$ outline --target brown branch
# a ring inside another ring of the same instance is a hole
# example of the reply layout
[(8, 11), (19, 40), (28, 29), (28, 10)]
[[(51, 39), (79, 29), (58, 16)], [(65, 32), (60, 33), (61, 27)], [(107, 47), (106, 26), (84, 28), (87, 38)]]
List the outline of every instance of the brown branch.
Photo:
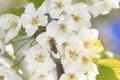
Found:
[(57, 66), (58, 78), (59, 80), (60, 76), (64, 73), (63, 65), (62, 67), (61, 60), (59, 58), (57, 61)]

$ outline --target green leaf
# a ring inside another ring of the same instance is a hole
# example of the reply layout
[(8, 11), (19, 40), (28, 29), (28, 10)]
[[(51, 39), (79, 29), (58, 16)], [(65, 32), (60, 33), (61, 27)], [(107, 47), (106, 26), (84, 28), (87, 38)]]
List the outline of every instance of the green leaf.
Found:
[(119, 56), (116, 54), (114, 54), (114, 58), (118, 60), (120, 60), (120, 56)]
[(117, 80), (114, 70), (112, 68), (102, 65), (99, 64), (98, 67), (99, 73), (96, 78), (96, 80)]
[(34, 4), (37, 9), (40, 5), (41, 7), (41, 3), (42, 4), (44, 0), (28, 0), (28, 2), (30, 2), (34, 3)]
[(18, 35), (21, 36), (27, 35), (26, 34), (25, 29), (22, 27), (20, 30)]
[(11, 8), (4, 12), (4, 14), (10, 13), (8, 14), (14, 14), (18, 16), (19, 16), (24, 12), (24, 8), (22, 7), (18, 9), (12, 8)]
[(107, 66), (113, 69), (118, 79), (119, 80), (120, 80), (120, 61), (116, 59), (112, 58), (110, 59), (102, 59), (98, 60), (98, 62), (96, 63), (101, 64)]
[(34, 37), (36, 38), (40, 33), (41, 35), (41, 33), (46, 31), (46, 27), (40, 26), (39, 27), (39, 28), (33, 36)]

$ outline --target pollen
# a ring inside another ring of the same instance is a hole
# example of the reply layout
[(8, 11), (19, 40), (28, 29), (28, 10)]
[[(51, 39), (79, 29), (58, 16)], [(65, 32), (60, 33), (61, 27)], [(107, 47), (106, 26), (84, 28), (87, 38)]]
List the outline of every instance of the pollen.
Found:
[(60, 29), (59, 27), (60, 31), (65, 32), (67, 28), (65, 24), (60, 24)]
[(41, 62), (41, 63), (45, 61), (45, 56), (40, 54), (36, 56), (35, 59), (36, 61)]
[(76, 80), (77, 78), (75, 74), (70, 73), (69, 75), (68, 73), (68, 80)]
[(64, 5), (62, 1), (60, 1), (56, 3), (56, 8), (61, 9)]
[(78, 55), (77, 51), (73, 50), (75, 51), (70, 50), (69, 53), (70, 56), (74, 61), (77, 60)]
[(82, 58), (82, 62), (85, 64), (86, 64), (90, 61), (89, 60), (87, 57), (83, 56)]
[(37, 16), (35, 17), (33, 17), (31, 22), (33, 25), (37, 25), (39, 22), (39, 17)]
[(73, 19), (75, 22), (79, 22), (80, 20), (80, 16), (78, 15), (73, 15)]
[(65, 48), (70, 44), (68, 42), (64, 42), (63, 44), (62, 42), (62, 49), (65, 50)]
[(8, 20), (9, 25), (10, 23), (11, 28), (15, 29), (18, 25), (18, 22), (10, 20)]
[(46, 75), (41, 74), (40, 76), (39, 74), (39, 79), (42, 80), (46, 80)]
[(83, 41), (85, 48), (88, 48), (90, 44), (91, 43), (87, 40), (85, 40)]

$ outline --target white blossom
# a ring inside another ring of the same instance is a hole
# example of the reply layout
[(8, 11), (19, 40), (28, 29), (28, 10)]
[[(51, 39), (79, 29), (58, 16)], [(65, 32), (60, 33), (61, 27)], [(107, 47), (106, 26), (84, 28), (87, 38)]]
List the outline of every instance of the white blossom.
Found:
[(105, 0), (97, 0), (93, 2), (92, 5), (89, 6), (89, 9), (93, 16), (95, 17), (101, 14), (102, 15), (108, 14), (111, 10), (113, 8), (118, 9), (119, 8), (119, 4), (117, 0), (109, 0), (111, 1)]
[(25, 12), (22, 14), (21, 18), (21, 21), (23, 25), (23, 28), (24, 26), (26, 33), (27, 31), (27, 36), (30, 37), (35, 34), (35, 33), (38, 29), (39, 26), (43, 26), (47, 25), (48, 21), (47, 20), (47, 16), (45, 16), (46, 12), (46, 6), (41, 6), (36, 10), (33, 3), (28, 4), (25, 8)]
[(63, 43), (61, 42), (64, 41), (64, 37), (58, 34), (57, 32), (58, 32), (57, 28), (58, 26), (56, 22), (57, 21), (52, 21), (52, 22), (48, 24), (46, 28), (46, 32), (42, 33), (37, 36), (36, 41), (37, 42), (43, 47), (45, 47), (47, 51), (53, 55), (54, 57), (59, 58), (60, 58), (60, 54), (58, 48), (56, 47), (60, 45), (59, 44)]
[(48, 13), (49, 13), (51, 17), (57, 19), (55, 18), (59, 18), (59, 16), (63, 13), (61, 12), (70, 13), (72, 9), (71, 5), (71, 1), (73, 0), (49, 0), (49, 2), (46, 0), (48, 4)]
[(30, 78), (29, 80), (55, 80), (50, 72), (35, 72)]
[(8, 59), (4, 57), (0, 56), (0, 67), (4, 67), (9, 68), (13, 65), (13, 62)]
[(20, 77), (13, 69), (4, 67), (0, 67), (0, 77), (4, 78), (1, 80), (22, 80)]
[(66, 73), (62, 74), (62, 75), (59, 80), (87, 80), (87, 78), (84, 74), (77, 72), (72, 72), (74, 73), (70, 72), (72, 73)]
[(98, 53), (102, 51), (103, 51), (103, 46), (101, 44), (100, 40), (98, 39), (99, 33), (96, 29), (91, 29), (83, 28), (79, 31), (79, 35), (80, 39), (83, 43), (84, 48), (86, 48), (88, 50), (92, 51), (92, 53)]
[(96, 80), (96, 77), (99, 73), (97, 67), (97, 65), (95, 64), (93, 64), (91, 69), (89, 70), (87, 74), (88, 80)]
[[(22, 75), (26, 77), (26, 73), (28, 73), (27, 80), (57, 80), (57, 78), (60, 77), (58, 80), (96, 80), (96, 76), (100, 73), (99, 72), (97, 68), (97, 64), (93, 61), (100, 58), (99, 52), (100, 54), (104, 49), (99, 39), (99, 33), (97, 29), (91, 28), (91, 15), (94, 17), (92, 18), (102, 15), (108, 14), (111, 10), (112, 9), (118, 9), (120, 0), (44, 0), (42, 4), (37, 8), (34, 6), (37, 5), (33, 3), (29, 3), (25, 6), (25, 10), (24, 13), (22, 13), (20, 17), (12, 14), (4, 14), (0, 16), (0, 80), (21, 80), (23, 79), (19, 76)], [(15, 53), (23, 52), (24, 56), (18, 62), (17, 59), (18, 55), (14, 55), (14, 51)], [(23, 41), (24, 43), (24, 40), (29, 42), (30, 40), (30, 46), (29, 46), (25, 44), (21, 45), (17, 50), (16, 44), (17, 45), (18, 45)], [(22, 36), (18, 35), (18, 34), (20, 30), (24, 31), (25, 28), (25, 33), (27, 33), (27, 37), (23, 34), (21, 34)], [(62, 70), (63, 68), (63, 73), (59, 77), (59, 70)], [(18, 67), (25, 68), (26, 68), (27, 72), (21, 71), (23, 70)], [(113, 57), (113, 55), (109, 53), (105, 53), (110, 57)], [(42, 27), (44, 27), (45, 31), (43, 33), (41, 28)], [(25, 37), (25, 39), (18, 39), (22, 37)], [(21, 49), (24, 45), (26, 49)], [(54, 75), (54, 71), (52, 70), (55, 70), (56, 75)], [(15, 52), (13, 47), (16, 47)], [(21, 63), (21, 61), (25, 61), (26, 62)], [(62, 69), (57, 69), (60, 67)], [(17, 42), (19, 43), (17, 44), (15, 43)], [(22, 65), (25, 64), (25, 66)], [(20, 28), (23, 27), (22, 29)], [(13, 61), (16, 60), (15, 62)], [(14, 41), (15, 38), (15, 42)]]
[[(73, 27), (69, 26), (69, 24), (66, 21), (61, 19), (62, 17), (59, 20), (59, 21), (54, 21), (54, 20), (48, 24), (48, 26), (46, 27), (46, 32), (50, 34), (52, 33), (53, 35), (57, 36), (60, 40), (59, 42), (57, 38), (57, 42), (60, 44), (60, 43), (63, 42), (63, 39), (71, 37), (74, 35), (74, 32), (73, 32)], [(60, 42), (60, 41), (62, 41)], [(54, 34), (53, 33), (54, 33)], [(59, 36), (59, 37), (58, 36)]]
[(4, 48), (7, 53), (12, 56), (14, 55), (14, 49), (12, 44), (6, 44), (8, 45), (4, 45)]
[(1, 40), (5, 38), (6, 32), (2, 29), (0, 27), (0, 38)]
[(50, 71), (54, 68), (55, 68), (56, 65), (55, 64), (50, 57), (50, 54), (44, 49), (39, 46), (41, 45), (36, 44), (36, 45), (30, 48), (29, 51), (24, 51), (24, 53), (26, 56), (25, 57), (25, 61), (28, 63), (27, 68), (29, 70), (30, 74), (31, 74), (36, 71)]
[[(91, 26), (91, 22), (90, 21), (91, 17), (88, 11), (88, 9), (87, 5), (82, 3), (77, 3), (79, 4), (75, 4), (71, 7), (73, 7), (73, 9), (71, 13), (71, 15), (67, 15), (66, 18), (69, 18), (67, 20), (69, 21), (67, 23), (72, 26), (75, 27), (76, 27), (76, 31), (77, 31), (81, 28), (84, 27), (90, 28)], [(74, 28), (73, 27), (73, 29), (74, 29)]]
[(93, 60), (94, 58), (98, 58), (97, 57), (96, 55), (98, 54), (93, 54), (90, 52), (84, 51), (84, 48), (82, 51), (82, 47), (81, 49), (79, 45), (78, 47), (74, 45), (75, 46), (72, 45), (71, 49), (67, 49), (69, 48), (69, 46), (66, 48), (67, 52), (65, 52), (62, 56), (61, 61), (65, 72), (78, 72), (85, 73), (92, 69), (93, 65), (92, 67), (93, 63), (94, 65)]
[(96, 42), (98, 38), (98, 31), (94, 29), (81, 28), (78, 35), (72, 36), (70, 40), (69, 38), (69, 41), (65, 42), (69, 44), (64, 46), (63, 44), (62, 49), (64, 49), (60, 52), (63, 52), (61, 59), (62, 64), (65, 71), (66, 72), (72, 72), (70, 71), (74, 72), (78, 71), (84, 73), (88, 72), (92, 67), (93, 63), (93, 59), (95, 58), (99, 58), (99, 55), (97, 53), (101, 52), (103, 49), (102, 45), (98, 45), (101, 43), (97, 42)]
[(5, 14), (1, 16), (0, 19), (0, 25), (1, 29), (6, 30), (7, 30), (7, 32), (5, 38), (5, 43), (9, 42), (9, 41), (17, 36), (19, 31), (20, 31), (21, 27), (21, 25), (19, 17), (15, 15), (11, 14)]

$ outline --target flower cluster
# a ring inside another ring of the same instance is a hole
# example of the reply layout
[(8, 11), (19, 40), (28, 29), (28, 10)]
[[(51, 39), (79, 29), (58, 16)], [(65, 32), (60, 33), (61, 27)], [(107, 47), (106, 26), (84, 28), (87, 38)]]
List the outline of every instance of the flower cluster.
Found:
[[(30, 75), (29, 80), (83, 80), (96, 80), (96, 75), (100, 74), (99, 73), (96, 65), (97, 64), (93, 61), (101, 56), (98, 54), (104, 50), (102, 45), (99, 39), (98, 40), (99, 33), (97, 29), (91, 28), (92, 24), (91, 23), (91, 17), (96, 17), (100, 15), (104, 15), (109, 13), (112, 8), (119, 8), (119, 1), (117, 0), (85, 0), (81, 1), (73, 0), (45, 0), (40, 7), (36, 9), (33, 3), (28, 3), (30, 4), (26, 5), (24, 13), (23, 13), (19, 16), (12, 14), (5, 14), (1, 15), (0, 20), (0, 79), (3, 78), (3, 80), (23, 80), (19, 76), (15, 71), (15, 70), (14, 66), (18, 66), (19, 65), (12, 63), (16, 60), (15, 58), (13, 46), (10, 43), (14, 42), (14, 39), (18, 38), (21, 34), (21, 32), (25, 31), (26, 35), (22, 34), (22, 36), (26, 37), (31, 40), (27, 42), (36, 43), (33, 45), (28, 47), (29, 49), (25, 49), (20, 52), (26, 56), (24, 57), (26, 64), (27, 62), (26, 67)], [(59, 78), (55, 79), (53, 74), (52, 71), (56, 68), (57, 68), (58, 77)], [(43, 31), (41, 31), (41, 27), (42, 28), (46, 29)], [(20, 71), (18, 73), (22, 72), (18, 69), (16, 69)], [(9, 60), (6, 56), (8, 57), (9, 55)]]

